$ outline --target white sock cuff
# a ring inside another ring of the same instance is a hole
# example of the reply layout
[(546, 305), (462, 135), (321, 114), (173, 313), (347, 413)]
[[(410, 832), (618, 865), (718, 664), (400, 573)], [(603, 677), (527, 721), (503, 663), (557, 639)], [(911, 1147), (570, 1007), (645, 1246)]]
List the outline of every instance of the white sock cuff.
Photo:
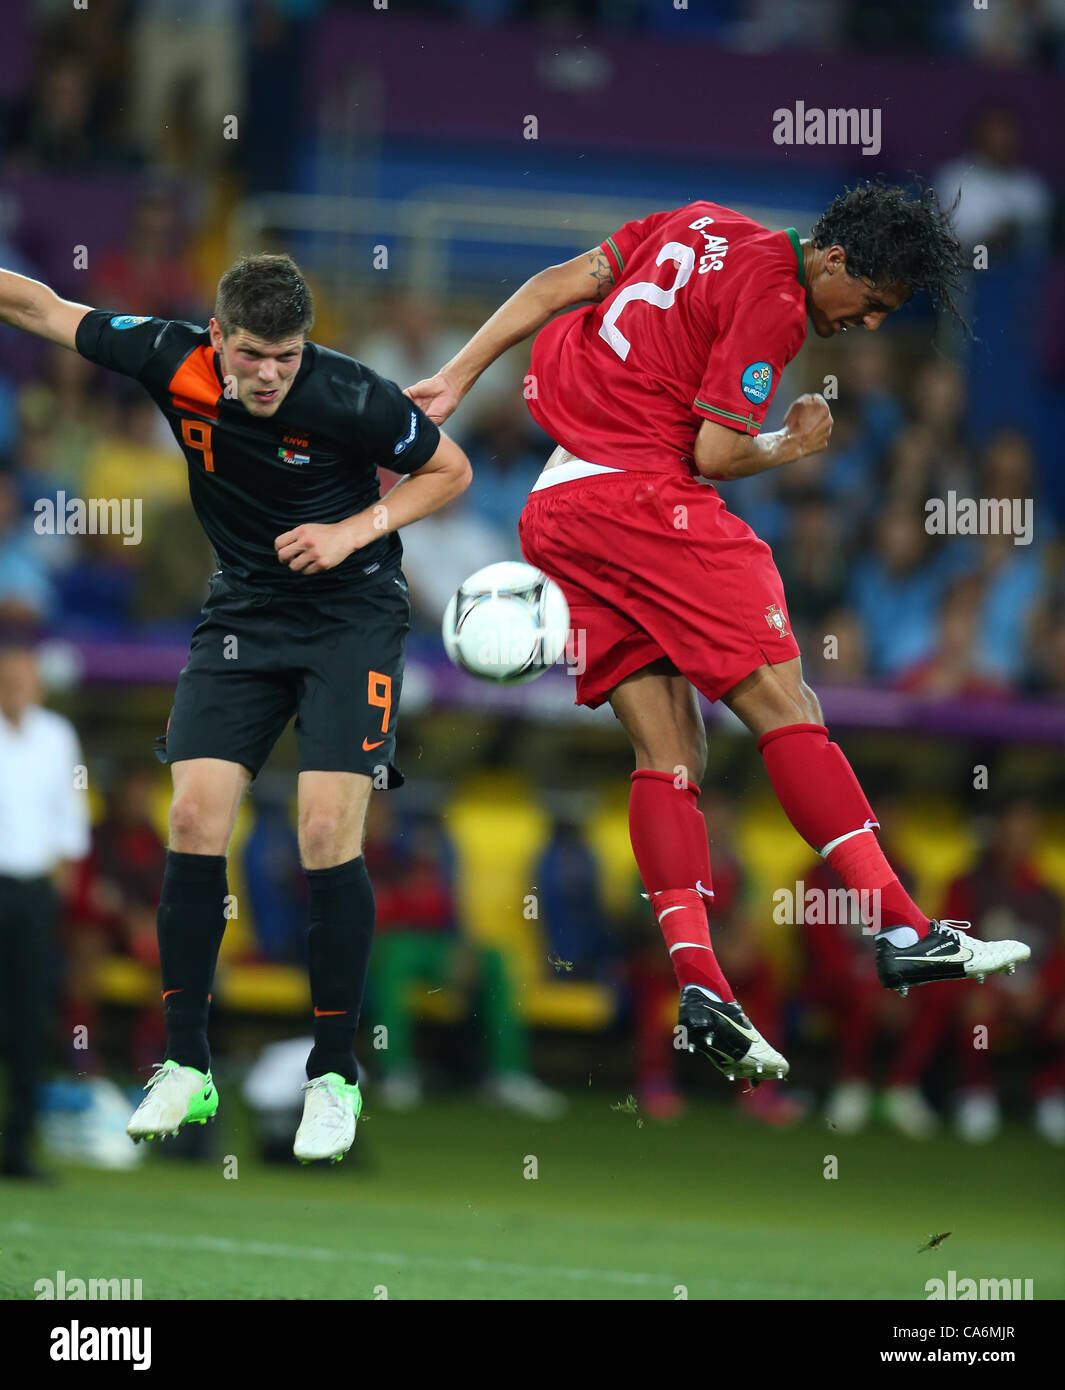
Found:
[(849, 832), (831, 841), (818, 852), (822, 858), (826, 858), (833, 850), (846, 841), (862, 833), (873, 833), (873, 826), (867, 825), (863, 827)]

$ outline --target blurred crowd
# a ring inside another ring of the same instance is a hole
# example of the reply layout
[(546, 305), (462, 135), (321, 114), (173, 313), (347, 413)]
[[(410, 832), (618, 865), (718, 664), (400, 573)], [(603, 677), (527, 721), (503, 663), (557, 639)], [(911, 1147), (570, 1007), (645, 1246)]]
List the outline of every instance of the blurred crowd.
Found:
[[(830, 451), (767, 475), (722, 487), (727, 503), (773, 546), (809, 674), (815, 682), (875, 683), (934, 697), (1065, 692), (1065, 583), (1062, 553), (1062, 495), (1050, 440), (1039, 436), (1023, 406), (998, 411), (995, 428), (977, 431), (971, 421), (987, 403), (974, 392), (962, 344), (911, 358), (903, 335), (855, 335), (824, 362), (839, 381)], [(67, 246), (59, 257), (15, 191), (0, 197), (0, 265), (42, 278), (96, 306), (204, 322), (214, 295), (202, 244), (205, 180), (227, 144), (211, 137), (238, 88), (246, 93), (248, 118), (240, 144), (240, 181), (254, 189), (260, 169), (276, 188), (290, 176), (277, 151), (299, 148), (300, 112), (283, 132), (276, 131), (276, 63), (298, 63), (309, 27), (330, 8), (316, 0), (225, 0), (181, 9), (148, 0), (127, 13), (120, 0), (101, 0), (123, 27), (92, 26), (93, 41), (72, 49), (59, 18), (44, 7), (35, 30), (36, 78), (0, 114), (4, 169), (55, 174), (104, 168), (150, 170), (125, 216), (72, 281)], [(136, 632), (184, 638), (198, 611), (213, 558), (186, 501), (185, 467), (164, 420), (137, 387), (91, 368), (75, 355), (4, 336), (0, 344), (0, 623), (29, 625), (76, 638)], [(475, 484), (461, 499), (404, 536), (416, 625), (431, 635), (459, 581), (481, 565), (517, 555), (516, 525), (525, 497), (552, 445), (527, 415), (521, 392), (520, 351), (487, 372), (448, 425), (474, 463)], [(778, 39), (860, 44), (875, 23), (916, 44), (983, 43), (1006, 32), (1020, 56), (1045, 55), (1063, 7), (1048, 0), (1027, 0), (969, 21), (960, 6), (903, 4), (887, 7), (812, 0), (785, 7), (760, 0), (725, 0), (688, 11), (643, 0), (439, 0), (422, 8), (487, 20), (572, 13), (610, 25), (705, 25), (732, 37), (778, 30)], [(988, 103), (959, 132), (958, 156), (933, 175), (966, 244), (986, 245), (997, 269), (1033, 259), (1046, 270), (1046, 296), (1065, 295), (1060, 227), (1047, 181), (1024, 164), (1024, 133), (1014, 112)], [(321, 324), (332, 340), (404, 386), (436, 370), (465, 340), (448, 301), (397, 291), (354, 323)], [(48, 534), (40, 499), (138, 497), (143, 509), (143, 538)], [(1029, 537), (931, 533), (927, 502), (950, 497), (1009, 501), (1032, 520)], [(1049, 313), (1050, 335), (1029, 334), (1013, 367), (1028, 382), (1065, 383), (1059, 316)], [(190, 67), (190, 54), (207, 52), (223, 67), (225, 81)], [(790, 374), (772, 408), (781, 415)]]
[[(814, 681), (874, 682), (933, 696), (1065, 694), (1065, 591), (1060, 520), (1043, 497), (1035, 440), (1021, 420), (974, 439), (964, 370), (945, 354), (912, 363), (893, 337), (862, 334), (846, 343), (831, 449), (781, 470), (722, 487), (727, 501), (775, 550), (793, 623)], [(31, 375), (0, 371), (0, 618), (83, 637), (132, 631), (185, 633), (198, 611), (213, 559), (186, 500), (185, 465), (161, 416), (137, 386), (97, 371), (76, 355), (55, 347)], [(524, 409), (520, 363), (504, 361), (492, 368), (448, 424), (474, 463), (475, 484), (457, 503), (405, 533), (406, 566), (419, 628), (436, 632), (446, 601), (467, 573), (495, 560), (518, 556), (516, 526), (526, 496), (552, 446)], [(174, 195), (157, 189), (142, 197), (125, 241), (97, 258), (86, 295), (91, 303), (201, 321), (210, 305), (210, 288), (196, 273)], [(340, 343), (403, 386), (433, 372), (465, 341), (443, 302), (401, 292), (385, 303), (376, 328)], [(144, 539), (134, 546), (117, 537), (42, 534), (38, 502), (59, 498), (141, 498)], [(1030, 518), (1030, 535), (936, 535), (929, 530), (928, 498), (996, 498), (1016, 505), (1011, 515)], [(1028, 199), (1035, 212), (1009, 222), (1011, 236), (1037, 235), (1046, 208)], [(31, 270), (24, 255), (0, 249), (0, 261)]]
[[(757, 902), (737, 846), (730, 801), (712, 790), (701, 798), (715, 874), (711, 938), (725, 975), (756, 1026), (786, 1052), (802, 1051), (805, 1075), (821, 1078), (815, 1089), (769, 1081), (734, 1100), (751, 1121), (784, 1127), (820, 1112), (832, 1129), (848, 1134), (880, 1121), (917, 1140), (950, 1123), (964, 1140), (979, 1144), (995, 1137), (1006, 1111), (1020, 1111), (1049, 1143), (1065, 1145), (1065, 904), (1035, 862), (1042, 813), (1024, 797), (1004, 797), (975, 824), (977, 852), (929, 911), (970, 923), (981, 939), (1020, 938), (1032, 947), (1031, 962), (1014, 975), (919, 989), (904, 1001), (878, 984), (871, 945), (856, 911), (833, 922), (771, 928), (793, 933), (788, 967), (765, 947), (769, 904)], [(360, 1054), (379, 1102), (399, 1111), (417, 1108), (428, 1094), (463, 1084), (455, 1045), (427, 1047), (415, 989), (451, 996), (451, 1023), (464, 1021), (474, 1037), (474, 1071), (484, 1100), (547, 1119), (561, 1115), (566, 1101), (531, 1072), (529, 1034), (518, 1003), (521, 988), (510, 952), (471, 939), (459, 906), (456, 847), (444, 818), (427, 811), (403, 814), (386, 798), (373, 799), (365, 849), (377, 901), (377, 926)], [(628, 911), (607, 908), (602, 869), (578, 817), (557, 814), (534, 865), (543, 978), (597, 983), (616, 999), (612, 1030), (631, 1066), (631, 1089), (642, 1115), (666, 1121), (684, 1112), (691, 1092), (692, 1065), (673, 1045), (677, 987), (658, 929), (634, 871)], [(93, 832), (91, 852), (69, 880), (64, 915), (67, 1039), (82, 1025), (94, 1044), (69, 1059), (80, 1073), (102, 1071), (93, 966), (109, 953), (155, 962), (154, 915), (165, 853), (149, 814), (150, 773), (128, 766), (113, 776), (106, 813)], [(252, 791), (253, 824), (241, 855), (255, 939), (225, 963), (306, 964), (307, 892), (285, 798), (268, 779)], [(163, 1016), (153, 1002), (135, 1013), (125, 1033), (128, 1066), (145, 1068), (159, 1051)], [(886, 850), (912, 888), (914, 879), (892, 833), (903, 818), (903, 804), (885, 794), (879, 798)], [(823, 861), (813, 857), (800, 882), (826, 896), (843, 887)], [(378, 1050), (370, 1040), (383, 1025), (388, 1047)]]
[[(68, 8), (54, 0), (37, 0), (6, 17), (12, 52), (28, 54), (16, 93), (0, 100), (0, 143), (7, 172), (61, 171), (94, 172), (136, 170), (201, 177), (227, 169), (249, 189), (286, 188), (301, 156), (309, 124), (323, 115), (302, 98), (279, 103), (277, 92), (304, 93), (315, 34), (324, 20), (347, 9), (347, 0), (183, 0), (93, 0), (93, 21), (71, 29)], [(891, 4), (871, 4), (866, 0), (538, 0), (409, 0), (402, 7), (403, 18), (431, 17), (469, 24), (531, 23), (588, 35), (632, 32), (702, 42), (741, 52), (889, 53), (893, 56), (937, 54), (975, 64), (1060, 69), (1065, 65), (1065, 4), (1060, 0), (999, 0), (985, 6), (946, 0), (896, 0)], [(241, 123), (220, 141), (218, 135), (239, 111)]]
[(577, 21), (606, 29), (710, 38), (723, 45), (745, 51), (866, 49), (947, 53), (990, 63), (1040, 62), (1050, 66), (1065, 62), (1065, 11), (1058, 0), (1009, 0), (982, 10), (944, 0), (896, 0), (891, 4), (870, 4), (863, 0), (675, 0), (418, 0), (417, 8), (423, 12), (481, 22), (531, 20), (549, 24)]
[[(935, 697), (1037, 693), (1065, 696), (1065, 586), (1060, 525), (1041, 497), (1033, 437), (1018, 423), (975, 441), (969, 434), (965, 375), (955, 362), (939, 356), (911, 368), (886, 336), (863, 335), (847, 343), (846, 394), (832, 403), (836, 423), (830, 450), (759, 478), (721, 486), (727, 502), (773, 547), (809, 675), (815, 682), (874, 683)], [(187, 634), (202, 601), (213, 558), (187, 503), (185, 465), (160, 414), (139, 388), (102, 375), (74, 354), (53, 349), (41, 374), (19, 384), (0, 379), (0, 619), (85, 637), (133, 632)], [(519, 376), (507, 366), (485, 378), (449, 426), (471, 457), (476, 482), (460, 500), (404, 533), (405, 563), (418, 628), (434, 634), (450, 595), (470, 572), (495, 560), (520, 557), (515, 529), (525, 498), (552, 446), (524, 409)], [(405, 386), (432, 371), (460, 345), (464, 336), (446, 325), (446, 308), (425, 298), (402, 297), (389, 304), (379, 330), (348, 348)], [(40, 534), (37, 501), (57, 497), (141, 498), (144, 540), (128, 546), (123, 537)], [(929, 530), (928, 498), (1001, 499), (1031, 523), (1030, 535), (939, 535)], [(96, 301), (121, 310), (144, 303), (141, 294), (120, 288), (145, 271), (118, 253), (103, 263)], [(171, 292), (160, 276), (151, 299), (166, 313), (204, 317), (181, 283), (179, 261)]]

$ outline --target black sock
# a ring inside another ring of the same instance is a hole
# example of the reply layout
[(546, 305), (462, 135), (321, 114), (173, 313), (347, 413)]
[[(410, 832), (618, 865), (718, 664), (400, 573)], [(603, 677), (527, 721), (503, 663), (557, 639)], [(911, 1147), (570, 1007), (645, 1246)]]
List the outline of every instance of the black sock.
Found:
[(314, 1020), (314, 1046), (306, 1065), (309, 1080), (331, 1071), (341, 1074), (349, 1085), (357, 1082), (357, 1068), (354, 1055), (354, 1038), (362, 1001), (375, 924), (374, 895), (362, 856), (328, 869), (306, 871), (310, 889), (309, 970)]
[(157, 920), (164, 1004), (168, 1036), (165, 1058), (207, 1072), (210, 1066), (207, 1027), (209, 997), (218, 953), (225, 927), (226, 857), (168, 851)]

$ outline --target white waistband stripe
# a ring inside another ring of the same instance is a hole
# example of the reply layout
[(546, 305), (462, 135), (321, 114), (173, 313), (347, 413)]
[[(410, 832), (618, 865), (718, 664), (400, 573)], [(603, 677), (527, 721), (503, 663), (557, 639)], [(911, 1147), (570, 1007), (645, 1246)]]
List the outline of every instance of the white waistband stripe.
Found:
[(566, 463), (556, 465), (544, 471), (539, 477), (531, 490), (533, 492), (568, 481), (600, 474), (619, 472), (623, 470), (592, 463), (578, 459), (573, 459)]

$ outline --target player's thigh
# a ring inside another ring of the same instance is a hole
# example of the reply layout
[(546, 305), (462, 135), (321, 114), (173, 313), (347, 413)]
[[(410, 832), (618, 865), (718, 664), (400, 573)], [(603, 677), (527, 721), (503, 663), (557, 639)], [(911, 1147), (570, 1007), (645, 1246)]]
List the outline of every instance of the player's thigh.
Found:
[(301, 858), (305, 868), (312, 870), (334, 867), (358, 857), (362, 852), (366, 815), (373, 782), (366, 774), (331, 771), (303, 771), (298, 776), (298, 833)]
[(216, 575), (190, 646), (189, 657), (179, 677), (166, 733), (156, 743), (158, 757), (172, 765), (188, 761), (212, 760), (239, 764), (255, 777), (296, 709), (297, 677), (284, 663), (286, 644), (306, 627), (306, 617), (291, 605), (232, 590), (223, 576)]
[(760, 665), (721, 697), (723, 702), (758, 738), (773, 730), (795, 724), (822, 724), (823, 716), (816, 694), (803, 680), (801, 658), (797, 657), (780, 663)]
[[(578, 482), (534, 492), (528, 500), (519, 521), (519, 536), (524, 557), (560, 585), (569, 607), (570, 631), (567, 646), (567, 665), (576, 682), (576, 704), (596, 708), (605, 703), (622, 680), (665, 655), (659, 645), (626, 610), (616, 586), (610, 557), (613, 547), (600, 533), (596, 522), (604, 511), (613, 516), (612, 508), (594, 485), (591, 491)], [(628, 492), (615, 500), (624, 512)]]
[(616, 613), (624, 623), (608, 662), (612, 687), (661, 657), (710, 700), (718, 700), (763, 664), (785, 663), (799, 654), (789, 626), (782, 585), (769, 548), (741, 519), (730, 514), (716, 490), (677, 475), (622, 473), (561, 484), (532, 495), (522, 515), (520, 533), (525, 557), (572, 588), (592, 594), (602, 613)]
[(662, 659), (628, 675), (610, 694), (610, 704), (633, 744), (638, 769), (653, 769), (679, 775), (682, 770), (690, 780), (698, 782), (704, 774), (707, 754), (706, 733), (696, 691), (668, 660)]
[(711, 701), (721, 699), (761, 668), (786, 668), (781, 683), (792, 684), (791, 671), (798, 671), (798, 647), (790, 629), (783, 587), (769, 548), (741, 518), (730, 513), (716, 490), (684, 477), (669, 475), (642, 481), (634, 497), (632, 534), (625, 543), (619, 535), (613, 546), (617, 586), (626, 612), (653, 638), (678, 671)]
[(299, 665), (295, 727), (301, 772), (339, 772), (364, 775), (379, 790), (402, 785), (403, 779), (393, 763), (410, 611), (404, 577), (391, 572), (366, 589), (321, 602), (316, 613), (313, 628), (302, 642), (291, 646), (292, 662)]
[(219, 855), (226, 853), (243, 795), (251, 779), (251, 772), (240, 763), (211, 757), (175, 761), (171, 766), (173, 792), (169, 815), (169, 848), (177, 852)]

